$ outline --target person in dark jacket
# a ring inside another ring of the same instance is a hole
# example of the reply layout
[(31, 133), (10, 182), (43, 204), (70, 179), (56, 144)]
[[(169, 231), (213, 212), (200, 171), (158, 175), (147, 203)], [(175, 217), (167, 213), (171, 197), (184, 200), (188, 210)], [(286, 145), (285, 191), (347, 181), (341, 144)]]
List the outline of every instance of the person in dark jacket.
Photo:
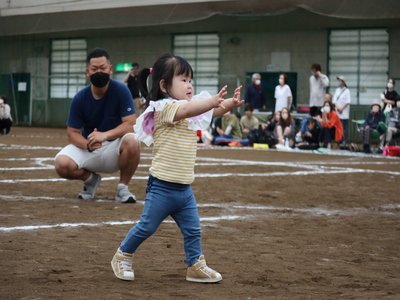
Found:
[(265, 106), (265, 98), (261, 83), (261, 75), (258, 73), (254, 73), (252, 76), (252, 84), (246, 87), (245, 96), (244, 98), (246, 103), (251, 105), (253, 108), (255, 113), (257, 113), (261, 108), (262, 110)]
[(386, 122), (385, 121), (385, 116), (382, 111), (380, 104), (376, 102), (374, 102), (371, 106), (371, 110), (366, 119), (363, 125), (360, 129), (360, 133), (362, 137), (363, 145), (363, 151), (366, 153), (371, 153), (370, 144), (370, 134), (372, 130), (377, 130), (381, 135), (385, 134), (384, 128), (380, 127), (380, 123)]

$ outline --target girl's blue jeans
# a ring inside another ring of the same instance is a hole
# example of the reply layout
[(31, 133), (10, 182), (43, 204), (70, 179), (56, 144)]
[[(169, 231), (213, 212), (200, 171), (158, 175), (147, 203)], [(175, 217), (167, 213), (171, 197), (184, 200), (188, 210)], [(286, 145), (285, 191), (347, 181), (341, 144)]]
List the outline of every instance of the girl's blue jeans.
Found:
[(192, 191), (191, 185), (172, 183), (160, 180), (150, 175), (147, 186), (147, 193), (143, 212), (139, 221), (135, 226), (130, 229), (120, 246), (120, 251), (128, 253), (134, 253), (141, 243), (154, 233), (164, 219), (170, 216), (174, 219), (181, 231), (184, 238), (184, 247), (186, 258), (185, 262), (189, 265), (193, 265), (202, 254), (201, 233), (200, 221), (195, 197)]

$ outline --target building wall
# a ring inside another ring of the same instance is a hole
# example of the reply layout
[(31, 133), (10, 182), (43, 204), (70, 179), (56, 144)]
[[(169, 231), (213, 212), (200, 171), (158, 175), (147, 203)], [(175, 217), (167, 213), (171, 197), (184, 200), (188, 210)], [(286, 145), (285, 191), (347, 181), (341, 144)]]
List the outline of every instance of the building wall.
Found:
[(400, 28), (395, 28), (397, 29), (393, 29), (389, 30), (390, 39), (389, 52), (390, 50), (389, 65), (390, 72), (389, 76), (395, 78), (399, 80), (397, 84), (397, 91), (399, 91), (400, 89)]
[[(272, 52), (290, 52), (290, 69), (285, 71), (297, 72), (298, 76), (297, 91), (298, 104), (308, 104), (310, 67), (313, 62), (320, 63), (324, 73), (327, 69), (328, 31), (324, 29), (312, 30), (305, 30), (268, 31), (255, 33), (246, 29), (247, 31), (238, 32), (226, 31), (220, 33), (220, 62), (221, 84), (228, 83), (232, 88), (239, 80), (243, 85), (246, 81), (245, 74), (253, 71), (265, 72), (272, 62), (271, 57)], [(0, 73), (17, 73), (24, 72), (31, 73), (33, 79), (32, 88), (33, 109), (37, 117), (33, 124), (44, 125), (63, 126), (65, 122), (65, 117), (68, 105), (63, 105), (62, 111), (57, 109), (60, 105), (55, 102), (48, 101), (48, 81), (50, 44), (51, 40), (49, 37), (17, 36), (19, 37), (0, 38)], [(95, 47), (103, 47), (109, 50), (113, 63), (137, 61), (142, 67), (151, 66), (160, 54), (172, 50), (172, 34), (142, 33), (124, 33), (120, 30), (109, 30), (104, 34), (86, 34), (89, 49)], [(400, 29), (390, 29), (390, 76), (400, 79)], [(48, 108), (53, 104), (55, 108)], [(54, 116), (55, 112), (59, 114)]]

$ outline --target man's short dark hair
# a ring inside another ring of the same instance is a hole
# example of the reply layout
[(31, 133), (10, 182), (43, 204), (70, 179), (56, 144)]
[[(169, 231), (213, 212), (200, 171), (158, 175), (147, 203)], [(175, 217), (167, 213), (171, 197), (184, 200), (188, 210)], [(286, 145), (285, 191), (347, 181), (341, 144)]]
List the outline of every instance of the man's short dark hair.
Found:
[(321, 67), (320, 64), (314, 63), (313, 65), (312, 63), (311, 70), (320, 71), (321, 71)]
[(247, 104), (245, 107), (245, 111), (249, 111), (253, 112), (253, 108), (251, 104)]
[(95, 48), (88, 52), (86, 60), (87, 64), (89, 64), (91, 59), (93, 58), (106, 57), (107, 60), (110, 60), (110, 57), (108, 53), (105, 49), (101, 48)]
[(132, 69), (134, 67), (138, 67), (139, 69), (139, 64), (137, 62), (133, 62), (131, 65)]

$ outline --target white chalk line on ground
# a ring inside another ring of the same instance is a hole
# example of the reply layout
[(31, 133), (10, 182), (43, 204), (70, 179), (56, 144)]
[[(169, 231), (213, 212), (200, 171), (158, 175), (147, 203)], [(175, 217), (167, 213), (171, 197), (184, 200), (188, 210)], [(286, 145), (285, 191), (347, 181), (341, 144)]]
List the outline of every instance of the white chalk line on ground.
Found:
[[(281, 171), (264, 173), (266, 172), (254, 173), (199, 173), (195, 174), (195, 178), (212, 178), (235, 177), (269, 177), (292, 176), (300, 176), (323, 175), (346, 174), (358, 173), (377, 174), (382, 174), (389, 175), (400, 176), (400, 172), (394, 171), (373, 170), (367, 169), (343, 168), (333, 168), (329, 169), (326, 167), (319, 170), (303, 171), (291, 171), (285, 172)], [(7, 184), (29, 183), (50, 182), (62, 182), (68, 180), (61, 178), (38, 178), (34, 179), (4, 179), (0, 180), (0, 183)], [(101, 178), (103, 181), (118, 180), (120, 176), (110, 176)], [(147, 180), (149, 176), (134, 176), (132, 180)]]
[[(31, 225), (22, 226), (6, 227), (0, 227), (0, 232), (6, 233), (16, 231), (29, 231), (43, 229), (66, 228), (91, 227), (111, 226), (132, 225), (137, 224), (139, 220), (128, 220), (124, 221), (108, 221), (93, 223), (86, 222), (82, 223), (65, 223), (53, 224)], [(201, 217), (200, 220), (201, 222), (210, 223), (222, 221), (243, 220), (247, 218), (244, 216), (240, 216), (230, 215), (228, 216), (206, 217)], [(176, 223), (172, 220), (164, 220), (163, 223)], [(248, 216), (248, 218), (252, 218), (252, 216)]]
[[(302, 216), (321, 217), (358, 216), (368, 214), (377, 214), (397, 216), (400, 215), (400, 204), (388, 204), (377, 207), (361, 208), (334, 209), (317, 207), (309, 208), (295, 208), (259, 205), (203, 204), (199, 204), (198, 207), (203, 208), (221, 208), (236, 211), (253, 211), (252, 214), (237, 214), (213, 216), (201, 217), (200, 219), (202, 223), (213, 223), (222, 221), (255, 220), (266, 218), (288, 216)], [(125, 220), (123, 221), (83, 222), (71, 223), (46, 224), (0, 227), (0, 233), (7, 233), (17, 231), (28, 231), (45, 229), (66, 228), (93, 227), (131, 225), (137, 224), (138, 220)], [(258, 211), (265, 211), (269, 213), (257, 214), (253, 213)], [(174, 221), (167, 219), (163, 223), (174, 223)]]

